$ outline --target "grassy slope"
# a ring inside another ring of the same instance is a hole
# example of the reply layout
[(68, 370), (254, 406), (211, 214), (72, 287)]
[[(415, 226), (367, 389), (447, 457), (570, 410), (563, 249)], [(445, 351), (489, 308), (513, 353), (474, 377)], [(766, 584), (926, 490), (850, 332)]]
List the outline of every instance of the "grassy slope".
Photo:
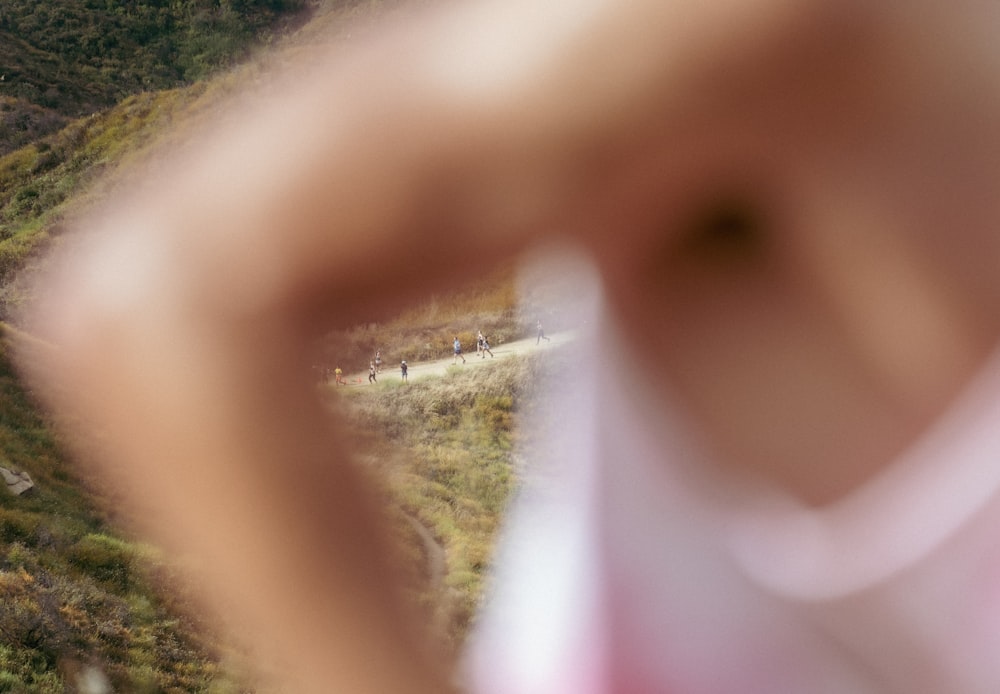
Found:
[(106, 2), (102, 0), (5, 0), (0, 11), (0, 53), (3, 57), (0, 93), (10, 110), (0, 115), (1, 154), (23, 144), (25, 134), (44, 135), (55, 131), (60, 125), (58, 117), (76, 117), (109, 107), (131, 94), (186, 85), (244, 57), (254, 44), (306, 18), (311, 4), (305, 0), (194, 0)]
[(453, 369), (443, 378), (422, 380), (406, 385), (394, 380), (369, 388), (327, 390), (333, 403), (344, 410), (353, 430), (366, 432), (365, 460), (372, 462), (387, 488), (390, 502), (429, 528), (446, 552), (447, 564), (442, 589), (419, 596), (429, 607), (446, 643), (456, 650), (460, 646), (481, 603), (488, 578), (494, 540), (501, 516), (519, 481), (513, 455), (522, 446), (516, 416), (531, 407), (542, 366), (533, 356), (500, 360), (486, 368), (470, 370)]

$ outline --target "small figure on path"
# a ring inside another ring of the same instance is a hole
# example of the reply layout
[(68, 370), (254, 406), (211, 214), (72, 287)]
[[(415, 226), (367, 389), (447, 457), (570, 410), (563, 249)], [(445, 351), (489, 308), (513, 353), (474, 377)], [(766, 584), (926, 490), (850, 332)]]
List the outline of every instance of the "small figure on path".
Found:
[(401, 377), (403, 382), (408, 382), (408, 368), (406, 360), (402, 360), (400, 365), (401, 373)]
[(376, 375), (376, 369), (375, 362), (371, 361), (370, 363), (368, 379), (369, 383), (373, 383), (377, 382)]
[(551, 340), (545, 334), (543, 326), (539, 319), (537, 322), (537, 334), (536, 345), (538, 345), (542, 339), (546, 340), (547, 342)]
[(458, 358), (461, 358), (463, 365), (467, 362), (462, 354), (461, 342), (457, 336), (454, 337), (453, 348), (454, 352), (453, 365), (457, 363)]
[(482, 340), (481, 345), (482, 357), (485, 358), (485, 353), (489, 353), (492, 359), (495, 355), (491, 351), (489, 343), (488, 336), (481, 336)]
[(483, 334), (480, 329), (477, 336), (477, 355), (485, 359), (485, 355), (483, 352), (483, 347), (485, 338)]
[(347, 385), (343, 378), (343, 371), (339, 366), (334, 369), (335, 379), (335, 385)]
[(382, 358), (380, 349), (376, 350), (374, 364), (376, 373), (381, 373)]

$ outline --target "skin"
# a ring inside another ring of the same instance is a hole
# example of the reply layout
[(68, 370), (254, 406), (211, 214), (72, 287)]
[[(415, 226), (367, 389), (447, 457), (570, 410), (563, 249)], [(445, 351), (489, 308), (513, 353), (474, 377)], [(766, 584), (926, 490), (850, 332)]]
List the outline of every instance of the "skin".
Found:
[(587, 0), (547, 3), (505, 0), (446, 5), (377, 31), (363, 42), (293, 67), (270, 98), (245, 101), (183, 151), (164, 155), (146, 180), (82, 224), (89, 243), (46, 279), (31, 322), (57, 349), (24, 361), (55, 410), (85, 423), (69, 429), (82, 451), (90, 428), (105, 432), (93, 465), (122, 481), (142, 532), (190, 560), (208, 604), (225, 605), (230, 620), (276, 662), (294, 692), (441, 692), (445, 675), (396, 598), (373, 505), (335, 440), (335, 426), (316, 400), (308, 366), (312, 341), (327, 330), (404, 308), (406, 300), (484, 272), (483, 259), (505, 263), (544, 236), (570, 236), (596, 257), (628, 343), (653, 354), (654, 383), (678, 395), (727, 467), (780, 484), (814, 505), (838, 498), (871, 477), (941, 412), (990, 351), (998, 330), (996, 203), (991, 184), (1000, 172), (1000, 139), (990, 129), (1000, 110), (982, 4), (869, 9), (865, 3), (769, 0), (715, 3)]

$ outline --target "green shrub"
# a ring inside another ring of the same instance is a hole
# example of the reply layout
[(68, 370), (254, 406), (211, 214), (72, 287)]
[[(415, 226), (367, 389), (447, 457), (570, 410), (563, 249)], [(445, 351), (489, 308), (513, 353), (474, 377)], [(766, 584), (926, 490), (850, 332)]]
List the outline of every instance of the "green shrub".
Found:
[(132, 584), (136, 561), (136, 553), (133, 547), (124, 541), (102, 534), (88, 534), (71, 547), (68, 554), (70, 562), (79, 570), (101, 582), (110, 585), (123, 592), (127, 591)]
[(3, 670), (5, 671), (0, 671), (0, 692), (15, 692), (22, 689), (23, 685), (21, 678), (16, 674)]
[(487, 430), (493, 434), (494, 438), (503, 434), (510, 434), (513, 427), (513, 408), (514, 404), (512, 395), (506, 394), (504, 395), (478, 395), (475, 400), (474, 411), (476, 417), (480, 418)]
[(9, 547), (6, 556), (7, 563), (12, 566), (21, 568), (29, 566), (32, 567), (36, 564), (36, 554), (30, 549), (20, 542), (13, 542)]
[(38, 540), (39, 527), (42, 519), (39, 514), (13, 509), (0, 507), (0, 541), (7, 543), (19, 542), (29, 546), (34, 546)]

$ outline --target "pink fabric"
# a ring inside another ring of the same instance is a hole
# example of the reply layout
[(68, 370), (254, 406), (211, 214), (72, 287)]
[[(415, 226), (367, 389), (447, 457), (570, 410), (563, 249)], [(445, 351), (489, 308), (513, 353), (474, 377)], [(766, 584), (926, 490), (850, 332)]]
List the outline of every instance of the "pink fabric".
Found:
[(821, 509), (807, 509), (774, 490), (752, 489), (698, 472), (709, 468), (695, 439), (671, 405), (629, 374), (627, 347), (616, 342), (614, 326), (596, 303), (593, 329), (573, 343), (575, 374), (601, 373), (602, 377), (561, 381), (550, 410), (558, 413), (558, 425), (547, 433), (551, 458), (526, 473), (525, 489), (508, 522), (497, 563), (496, 589), (474, 635), (468, 661), (470, 688), (475, 694), (522, 694), (673, 692), (687, 694), (991, 693), (1000, 692), (1000, 366), (998, 356), (945, 416), (879, 477), (842, 500)]

